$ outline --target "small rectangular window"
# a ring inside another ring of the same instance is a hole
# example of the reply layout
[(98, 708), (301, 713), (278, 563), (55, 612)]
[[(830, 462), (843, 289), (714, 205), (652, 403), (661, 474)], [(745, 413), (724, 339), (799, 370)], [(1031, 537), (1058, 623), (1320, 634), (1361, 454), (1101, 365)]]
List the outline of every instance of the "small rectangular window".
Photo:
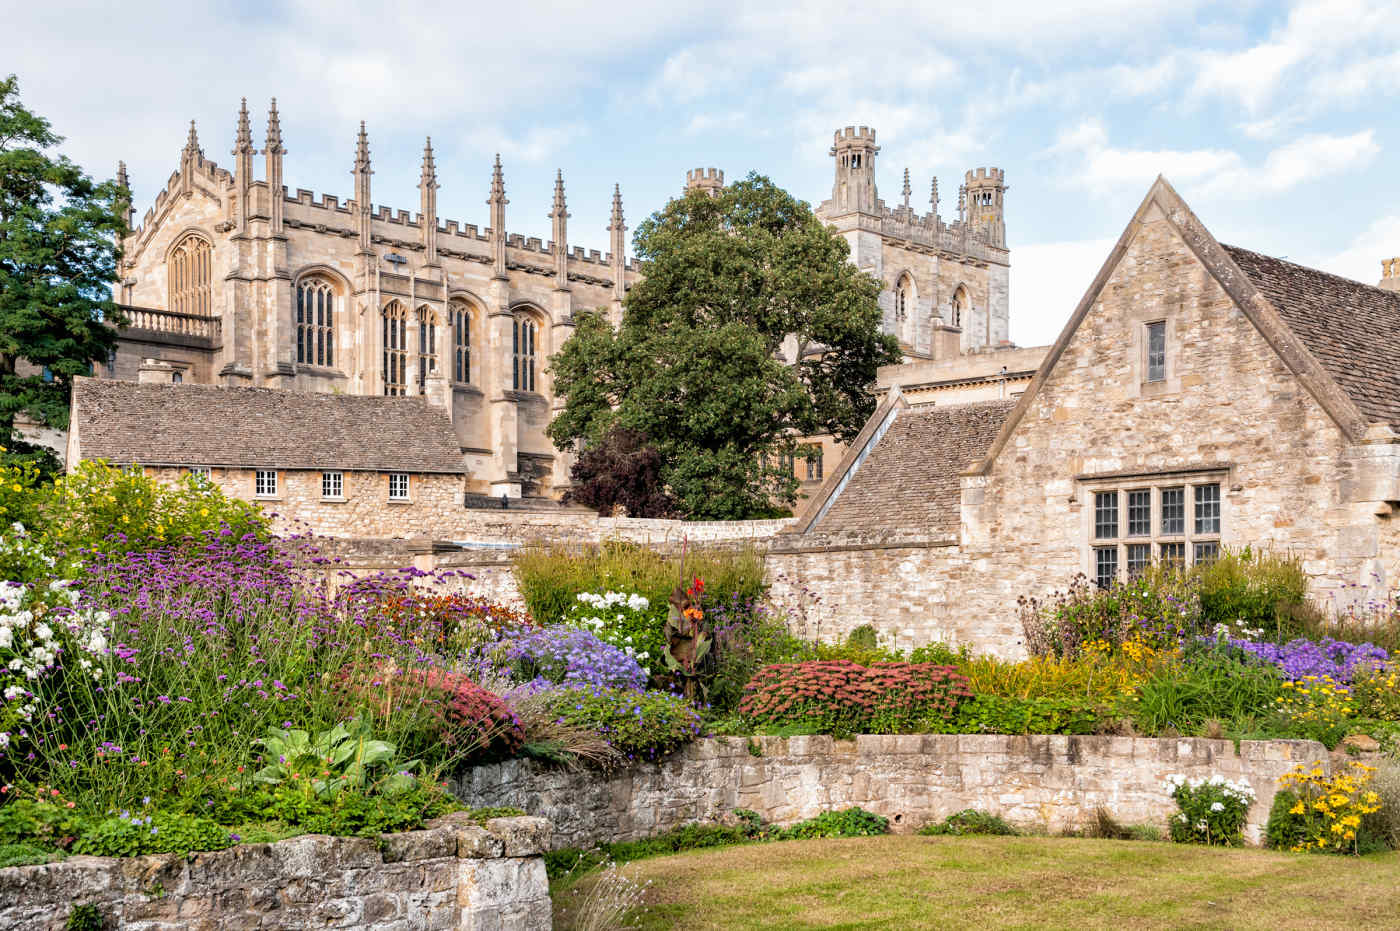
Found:
[(1219, 552), (1219, 542), (1199, 542), (1194, 544), (1193, 561), (1198, 564), (1213, 562), (1218, 558)]
[(823, 452), (821, 447), (813, 446), (809, 457), (806, 461), (807, 481), (817, 481), (823, 479)]
[(1095, 582), (1101, 588), (1109, 588), (1117, 581), (1118, 567), (1118, 549), (1115, 545), (1110, 547), (1100, 547), (1095, 549)]
[(1194, 493), (1194, 534), (1218, 534), (1220, 530), (1220, 486), (1216, 484), (1195, 486)]
[(1118, 535), (1118, 492), (1096, 492), (1095, 499), (1095, 539), (1115, 539)]
[(1185, 491), (1183, 487), (1174, 487), (1161, 489), (1161, 535), (1181, 535), (1185, 533)]
[(322, 472), (322, 498), (343, 498), (343, 473), (338, 471)]
[(1128, 491), (1128, 536), (1149, 536), (1151, 532), (1151, 489), (1146, 489)]
[(396, 501), (409, 501), (409, 473), (389, 473), (389, 499)]
[(1126, 546), (1126, 570), (1129, 577), (1133, 577), (1144, 571), (1151, 563), (1151, 543), (1133, 543)]
[(1185, 564), (1185, 543), (1161, 543), (1159, 550), (1159, 557), (1162, 563), (1179, 567)]
[(1165, 380), (1166, 340), (1166, 325), (1164, 321), (1147, 324), (1147, 373), (1146, 382), (1159, 382)]
[(206, 481), (211, 478), (211, 468), (207, 466), (192, 466), (187, 469), (189, 475), (198, 477)]
[(255, 477), (255, 497), (275, 497), (278, 492), (278, 474), (276, 470), (256, 470)]

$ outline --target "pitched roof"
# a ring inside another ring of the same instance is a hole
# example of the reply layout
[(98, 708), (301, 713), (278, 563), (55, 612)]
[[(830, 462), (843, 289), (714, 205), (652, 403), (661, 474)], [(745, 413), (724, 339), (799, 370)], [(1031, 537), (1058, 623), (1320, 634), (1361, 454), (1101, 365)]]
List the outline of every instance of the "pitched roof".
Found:
[(1370, 422), (1400, 424), (1400, 294), (1230, 245), (1223, 248)]
[[(843, 489), (837, 490), (829, 507), (810, 527), (810, 531), (831, 532), (887, 529), (897, 526), (920, 532), (957, 532), (960, 525), (961, 488), (960, 473), (986, 453), (1016, 401), (1000, 400), (943, 406), (903, 407), (856, 468)], [(846, 455), (859, 455), (860, 450), (854, 447)]]
[(465, 471), (460, 446), (448, 414), (421, 398), (365, 396), (181, 384), (147, 384), (103, 379), (79, 378), (74, 380), (71, 429), (77, 432), (80, 456), (123, 464), (265, 468), (458, 473)]

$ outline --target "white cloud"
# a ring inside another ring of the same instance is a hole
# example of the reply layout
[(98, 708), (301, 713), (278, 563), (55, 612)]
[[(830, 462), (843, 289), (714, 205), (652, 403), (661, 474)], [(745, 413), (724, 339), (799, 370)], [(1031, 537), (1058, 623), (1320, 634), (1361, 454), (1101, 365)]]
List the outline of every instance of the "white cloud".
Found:
[(1341, 251), (1330, 255), (1319, 257), (1306, 263), (1323, 270), (1374, 285), (1381, 277), (1380, 261), (1400, 256), (1400, 214), (1392, 214), (1375, 219)]
[(1116, 243), (1114, 238), (1059, 242), (1019, 246), (1013, 252), (1010, 288), (1010, 315), (1013, 341), (1022, 346), (1047, 345), (1056, 339)]
[(1257, 197), (1285, 192), (1307, 182), (1367, 166), (1381, 150), (1371, 129), (1348, 135), (1310, 134), (1271, 150), (1259, 165), (1250, 165), (1238, 152), (1227, 149), (1128, 149), (1111, 146), (1105, 126), (1093, 119), (1065, 129), (1045, 154), (1063, 159), (1070, 185), (1109, 193), (1111, 188), (1138, 187), (1145, 189), (1159, 173), (1180, 186), (1192, 186), (1198, 193), (1236, 198)]

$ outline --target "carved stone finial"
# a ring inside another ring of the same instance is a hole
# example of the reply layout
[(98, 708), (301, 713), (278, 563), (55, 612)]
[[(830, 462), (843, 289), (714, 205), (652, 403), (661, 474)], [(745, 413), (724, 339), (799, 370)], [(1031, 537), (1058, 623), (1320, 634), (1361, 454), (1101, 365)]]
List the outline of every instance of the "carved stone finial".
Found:
[(566, 204), (564, 183), (562, 179), (562, 169), (557, 171), (552, 210), (548, 216), (551, 218), (560, 217), (567, 218), (569, 215), (566, 210)]
[(492, 181), (488, 203), (508, 203), (505, 194), (502, 165), (499, 152), (495, 157), (492, 177)]
[(253, 146), (246, 98), (242, 98), (237, 121), (235, 145), (232, 151), (233, 156), (251, 154), (254, 150)]
[(196, 122), (192, 118), (190, 125), (187, 141), (182, 153), (183, 158), (190, 159), (204, 156), (199, 144), (196, 127)]
[(625, 230), (622, 200), (620, 193), (620, 184), (615, 184), (615, 189), (610, 220), (609, 231), (618, 231)]
[(422, 172), (420, 179), (420, 188), (430, 187), (434, 188), (438, 187), (435, 169), (435, 164), (430, 135), (426, 140), (423, 156)]
[(910, 199), (912, 191), (910, 181), (910, 172), (907, 166), (904, 171), (902, 194), (903, 196), (903, 205), (906, 209), (910, 207)]
[(266, 143), (262, 154), (285, 155), (280, 127), (280, 121), (275, 98), (271, 98), (266, 133)]
[(931, 184), (930, 204), (932, 213), (935, 218), (938, 216), (939, 206), (939, 196), (938, 179), (934, 177)]
[(354, 173), (371, 173), (369, 147), (365, 121), (362, 119), (357, 137), (356, 153)]

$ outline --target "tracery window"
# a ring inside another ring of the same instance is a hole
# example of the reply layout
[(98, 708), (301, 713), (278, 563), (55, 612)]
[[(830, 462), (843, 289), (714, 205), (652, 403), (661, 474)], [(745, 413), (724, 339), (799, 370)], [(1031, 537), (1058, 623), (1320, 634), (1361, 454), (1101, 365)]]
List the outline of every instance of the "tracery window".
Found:
[(418, 334), (417, 373), (419, 393), (424, 393), (428, 374), (437, 370), (437, 352), (436, 345), (437, 315), (426, 305), (420, 307), (417, 312)]
[(454, 362), (453, 371), (454, 382), (465, 383), (471, 382), (471, 338), (472, 316), (470, 308), (464, 303), (455, 302), (449, 305), (449, 318), (453, 333)]
[(513, 330), (513, 386), (515, 390), (532, 392), (536, 390), (536, 358), (538, 325), (531, 314), (523, 312), (515, 315)]
[(189, 233), (169, 253), (168, 263), (169, 285), (168, 291), (170, 308), (173, 312), (208, 317), (212, 312), (211, 282), (212, 278), (212, 245), (199, 234)]
[(297, 363), (330, 367), (334, 363), (334, 320), (336, 293), (332, 285), (327, 279), (315, 275), (301, 280), (297, 288), (296, 322), (297, 332)]
[(963, 324), (963, 314), (966, 303), (966, 293), (964, 289), (960, 287), (955, 291), (951, 301), (951, 325), (955, 327), (961, 327)]
[(390, 301), (383, 310), (383, 363), (384, 391), (385, 395), (404, 396), (407, 392), (406, 370), (407, 356), (407, 313), (403, 305), (397, 301)]

